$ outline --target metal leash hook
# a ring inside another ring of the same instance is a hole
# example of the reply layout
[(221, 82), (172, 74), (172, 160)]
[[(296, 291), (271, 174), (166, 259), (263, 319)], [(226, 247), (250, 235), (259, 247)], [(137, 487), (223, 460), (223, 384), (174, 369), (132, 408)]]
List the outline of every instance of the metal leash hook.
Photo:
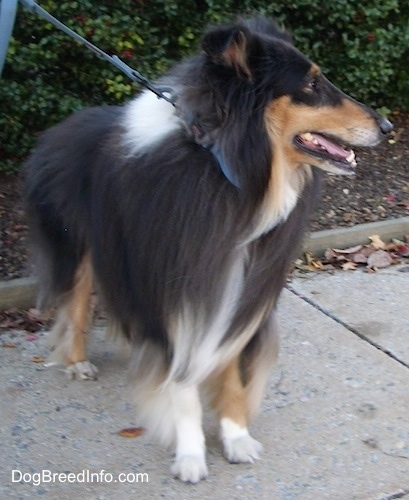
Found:
[(176, 98), (172, 93), (173, 89), (166, 87), (157, 87), (153, 85), (144, 77), (139, 72), (132, 68), (121, 60), (117, 55), (110, 56), (110, 62), (123, 72), (129, 78), (134, 81), (136, 81), (149, 90), (156, 94), (158, 97), (163, 99), (175, 106)]
[[(46, 20), (92, 51), (96, 55), (100, 58), (112, 64), (132, 80), (136, 82), (156, 94), (158, 97), (163, 99), (175, 106), (176, 96), (173, 96), (172, 89), (168, 88), (156, 87), (151, 83), (137, 71), (121, 60), (117, 55), (111, 56), (69, 28), (50, 14), (33, 0), (19, 0), (29, 11), (38, 15)], [(14, 21), (13, 17), (10, 28), (10, 35)], [(1, 3), (7, 0), (0, 0)], [(14, 5), (17, 0), (13, 0)], [(2, 5), (2, 13), (3, 11), (3, 3)]]

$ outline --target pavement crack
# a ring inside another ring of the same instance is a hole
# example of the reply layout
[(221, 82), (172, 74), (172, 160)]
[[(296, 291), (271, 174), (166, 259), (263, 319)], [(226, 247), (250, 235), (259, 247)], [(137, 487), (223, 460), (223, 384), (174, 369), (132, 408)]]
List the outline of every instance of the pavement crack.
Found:
[(409, 489), (404, 489), (406, 490), (401, 490), (401, 491), (394, 494), (383, 497), (382, 496), (382, 500), (393, 500), (403, 498), (408, 495), (409, 495)]
[(381, 447), (376, 439), (372, 438), (367, 438), (369, 439), (364, 439), (362, 442), (367, 446), (370, 448), (379, 450), (382, 453), (387, 456), (404, 459), (409, 459), (409, 455), (405, 455), (401, 454), (398, 452), (391, 452), (387, 451)]
[(349, 331), (358, 337), (362, 340), (374, 347), (385, 354), (389, 357), (403, 366), (409, 369), (409, 364), (399, 358), (389, 350), (374, 341), (363, 334), (358, 330), (347, 323), (329, 311), (322, 307), (316, 302), (312, 299), (300, 293), (291, 286), (291, 284), (287, 284), (286, 287), (289, 291), (299, 298), (313, 307), (323, 314), (342, 326)]

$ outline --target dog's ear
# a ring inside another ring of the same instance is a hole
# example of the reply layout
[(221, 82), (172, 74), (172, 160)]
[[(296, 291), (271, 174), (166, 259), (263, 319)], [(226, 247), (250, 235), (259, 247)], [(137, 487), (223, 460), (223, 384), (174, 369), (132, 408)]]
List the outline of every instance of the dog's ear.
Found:
[(220, 29), (209, 32), (204, 38), (202, 44), (203, 49), (212, 59), (216, 63), (226, 65), (233, 68), (239, 76), (249, 79), (252, 77), (247, 58), (248, 36), (248, 31), (244, 28), (233, 27), (229, 28)]

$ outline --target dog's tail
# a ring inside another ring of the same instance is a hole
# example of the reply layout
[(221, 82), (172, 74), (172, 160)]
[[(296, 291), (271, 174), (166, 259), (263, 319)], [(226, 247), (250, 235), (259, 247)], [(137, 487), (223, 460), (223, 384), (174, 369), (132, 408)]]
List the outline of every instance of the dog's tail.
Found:
[[(86, 239), (84, 231), (79, 231), (78, 222), (74, 217), (74, 213), (67, 212), (76, 210), (75, 203), (68, 195), (68, 185), (57, 179), (58, 175), (57, 169), (63, 158), (54, 158), (50, 164), (52, 154), (53, 144), (47, 141), (40, 145), (32, 154), (26, 163), (23, 172), (25, 176), (25, 205), (29, 229), (30, 247), (36, 274), (39, 280), (39, 289), (37, 307), (42, 308), (54, 306), (72, 288), (75, 273), (84, 255), (86, 246)], [(82, 222), (86, 224), (87, 213), (81, 210)], [(67, 201), (72, 203), (72, 207), (67, 206)], [(43, 138), (48, 138), (45, 133)]]
[(24, 194), (33, 257), (39, 281), (38, 307), (49, 307), (61, 300), (73, 287), (76, 272), (85, 256), (90, 250), (90, 240), (91, 224), (90, 205), (92, 185), (92, 171), (96, 156), (117, 122), (122, 108), (112, 107), (100, 107), (81, 111), (43, 133), (40, 137), (36, 147), (23, 167)]

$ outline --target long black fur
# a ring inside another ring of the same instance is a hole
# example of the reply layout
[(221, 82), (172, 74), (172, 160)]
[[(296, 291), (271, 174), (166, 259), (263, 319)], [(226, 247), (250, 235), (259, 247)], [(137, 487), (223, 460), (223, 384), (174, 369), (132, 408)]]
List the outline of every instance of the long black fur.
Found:
[[(168, 136), (165, 141), (127, 156), (122, 140), (124, 107), (105, 107), (83, 110), (42, 134), (35, 150), (25, 166), (27, 211), (39, 263), (43, 304), (49, 304), (71, 290), (76, 268), (86, 252), (91, 251), (93, 267), (99, 288), (111, 313), (119, 322), (124, 333), (135, 343), (148, 339), (162, 346), (171, 360), (173, 351), (166, 325), (170, 315), (188, 301), (193, 310), (201, 308), (210, 316), (220, 302), (231, 263), (235, 258), (241, 242), (245, 240), (267, 188), (274, 152), (264, 126), (264, 109), (272, 100), (295, 91), (312, 64), (289, 43), (288, 38), (275, 25), (260, 19), (244, 23), (235, 31), (230, 28), (212, 32), (203, 42), (204, 52), (177, 67), (164, 81), (179, 91), (177, 105), (186, 124)], [(237, 309), (221, 342), (239, 336), (251, 318), (266, 308), (265, 320), (275, 306), (290, 263), (300, 243), (319, 184), (319, 174), (315, 172), (300, 194), (297, 205), (286, 220), (248, 245), (243, 286)], [(240, 45), (243, 31), (246, 35), (245, 53), (252, 74), (246, 74), (247, 66), (238, 64), (216, 64), (232, 41)], [(209, 146), (215, 143), (241, 183), (239, 190), (226, 179)], [(189, 119), (200, 122), (204, 132), (204, 139), (194, 137), (189, 126)], [(248, 347), (249, 353), (257, 343), (257, 333)]]

